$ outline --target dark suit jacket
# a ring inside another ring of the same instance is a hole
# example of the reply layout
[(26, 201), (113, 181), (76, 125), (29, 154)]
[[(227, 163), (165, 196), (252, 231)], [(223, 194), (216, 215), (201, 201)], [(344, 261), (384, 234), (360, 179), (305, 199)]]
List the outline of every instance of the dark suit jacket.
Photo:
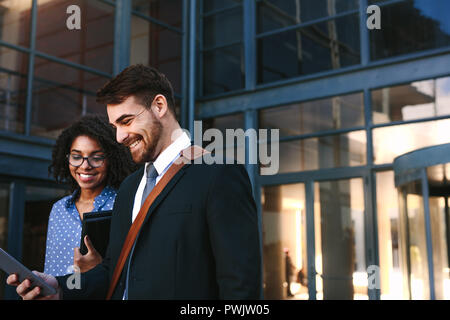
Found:
[[(251, 184), (244, 166), (240, 164), (207, 165), (203, 164), (186, 164), (173, 178), (151, 206), (137, 239), (131, 262), (128, 295), (129, 299), (259, 299), (261, 290), (261, 263), (256, 205), (252, 196)], [(127, 178), (122, 184), (118, 192), (113, 211), (109, 247), (103, 263), (81, 275), (81, 290), (69, 290), (66, 285), (67, 276), (58, 278), (65, 299), (104, 299), (123, 244), (131, 224), (131, 217), (134, 199), (143, 172), (142, 168)], [(122, 299), (128, 260), (112, 298)]]

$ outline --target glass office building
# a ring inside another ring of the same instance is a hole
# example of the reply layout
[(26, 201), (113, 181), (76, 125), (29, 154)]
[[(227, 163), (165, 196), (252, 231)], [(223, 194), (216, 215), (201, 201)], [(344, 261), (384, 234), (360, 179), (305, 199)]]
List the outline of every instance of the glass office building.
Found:
[[(0, 247), (5, 248), (33, 269), (42, 270), (48, 216), (53, 203), (67, 193), (67, 187), (53, 183), (47, 169), (55, 137), (78, 117), (90, 113), (105, 113), (105, 108), (95, 102), (95, 92), (105, 82), (130, 64), (141, 63), (156, 67), (168, 76), (175, 87), (179, 123), (193, 133), (193, 120), (202, 120), (204, 129), (279, 129), (279, 171), (273, 175), (261, 175), (262, 164), (246, 164), (258, 206), (263, 264), (264, 297), (270, 299), (450, 299), (449, 238), (449, 180), (450, 105), (450, 1), (444, 0), (99, 0), (0, 0)], [(80, 10), (81, 29), (69, 29), (67, 22), (74, 13), (67, 8), (76, 4)], [(380, 29), (369, 28), (377, 10), (366, 13), (371, 4), (380, 8)], [(0, 298), (14, 297), (1, 274)], [(402, 156), (419, 149), (418, 156)]]

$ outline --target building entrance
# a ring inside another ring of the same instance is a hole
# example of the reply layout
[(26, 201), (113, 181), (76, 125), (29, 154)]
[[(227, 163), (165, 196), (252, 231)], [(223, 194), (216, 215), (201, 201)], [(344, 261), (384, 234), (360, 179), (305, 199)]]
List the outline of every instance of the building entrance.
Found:
[(400, 254), (400, 264), (403, 276), (403, 293), (411, 299), (450, 299), (450, 271), (449, 267), (450, 247), (449, 199), (450, 193), (450, 144), (444, 144), (414, 151), (398, 157), (394, 160), (395, 184), (398, 192), (400, 207), (400, 240), (399, 244)]

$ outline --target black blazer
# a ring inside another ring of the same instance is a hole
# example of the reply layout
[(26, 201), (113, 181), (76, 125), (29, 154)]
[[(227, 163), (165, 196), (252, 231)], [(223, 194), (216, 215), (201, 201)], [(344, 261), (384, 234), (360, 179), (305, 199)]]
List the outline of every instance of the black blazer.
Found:
[[(186, 164), (172, 179), (151, 206), (140, 231), (132, 257), (129, 278), (128, 299), (259, 299), (261, 291), (261, 261), (257, 213), (247, 172), (242, 164)], [(81, 276), (81, 290), (69, 290), (66, 285), (66, 281), (69, 276), (58, 277), (58, 281), (63, 289), (63, 299), (104, 299), (123, 244), (131, 224), (131, 216), (135, 194), (145, 169), (141, 168), (123, 182), (118, 192), (113, 211), (109, 246), (104, 262)], [(122, 300), (128, 263), (127, 261), (112, 298)]]

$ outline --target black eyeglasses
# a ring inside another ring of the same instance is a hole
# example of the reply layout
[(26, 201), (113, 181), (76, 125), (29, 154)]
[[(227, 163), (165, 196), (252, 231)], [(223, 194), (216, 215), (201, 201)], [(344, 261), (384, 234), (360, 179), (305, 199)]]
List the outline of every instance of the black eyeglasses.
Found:
[(80, 167), (86, 159), (89, 165), (90, 166), (94, 168), (97, 168), (102, 166), (106, 157), (102, 155), (95, 155), (87, 157), (82, 157), (81, 155), (77, 154), (67, 154), (66, 157), (67, 157), (70, 164), (71, 165), (75, 167)]

